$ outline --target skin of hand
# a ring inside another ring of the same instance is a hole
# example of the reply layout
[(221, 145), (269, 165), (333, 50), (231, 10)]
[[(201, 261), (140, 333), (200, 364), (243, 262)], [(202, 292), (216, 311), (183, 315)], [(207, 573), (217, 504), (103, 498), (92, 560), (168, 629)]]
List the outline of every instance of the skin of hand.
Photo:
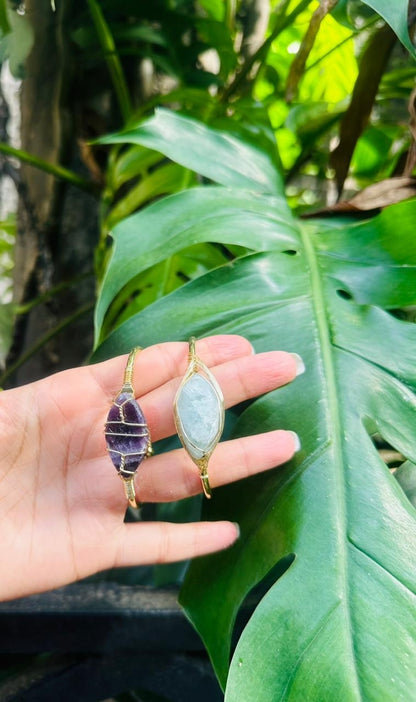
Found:
[[(106, 451), (104, 425), (108, 411), (121, 386), (127, 357), (122, 356), (102, 363), (61, 372), (28, 385), (0, 393), (0, 557), (2, 565), (0, 600), (7, 600), (55, 588), (108, 568), (182, 560), (229, 547), (238, 537), (238, 526), (227, 521), (178, 524), (155, 522), (123, 523), (127, 504), (123, 486)], [(275, 351), (255, 355), (248, 341), (238, 336), (216, 336), (197, 341), (197, 353), (214, 374), (222, 389), (227, 407), (272, 390), (293, 380), (297, 372), (296, 360), (291, 354)], [(173, 342), (147, 347), (136, 356), (134, 375), (136, 396), (147, 420), (153, 442), (174, 434), (173, 399), (187, 365), (187, 343)], [(209, 468), (211, 487), (215, 487), (273, 467), (289, 460), (295, 452), (295, 439), (290, 431), (277, 430), (262, 434), (220, 443), (211, 458)], [(139, 468), (135, 480), (137, 498), (142, 502), (163, 502), (181, 499), (202, 492), (198, 471), (183, 448), (146, 459)]]

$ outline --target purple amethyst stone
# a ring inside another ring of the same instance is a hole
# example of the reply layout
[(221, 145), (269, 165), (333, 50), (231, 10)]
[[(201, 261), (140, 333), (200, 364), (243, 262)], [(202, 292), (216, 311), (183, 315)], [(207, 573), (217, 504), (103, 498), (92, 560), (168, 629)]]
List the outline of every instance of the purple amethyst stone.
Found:
[(123, 478), (131, 478), (147, 454), (150, 442), (150, 434), (142, 410), (132, 395), (126, 392), (121, 392), (115, 400), (109, 412), (105, 426), (106, 442), (110, 457), (116, 469)]

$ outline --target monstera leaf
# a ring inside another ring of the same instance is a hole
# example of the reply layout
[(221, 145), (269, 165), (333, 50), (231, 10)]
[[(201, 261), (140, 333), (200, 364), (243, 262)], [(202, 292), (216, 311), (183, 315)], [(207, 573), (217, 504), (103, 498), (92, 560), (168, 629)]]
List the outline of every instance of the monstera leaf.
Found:
[[(175, 159), (214, 180), (213, 143), (221, 185), (204, 185), (170, 196), (118, 224), (114, 231), (114, 248), (97, 307), (97, 340), (110, 302), (133, 277), (188, 246), (208, 241), (245, 247), (243, 255), (200, 276), (126, 320), (96, 347), (95, 359), (129, 350), (135, 344), (228, 332), (247, 335), (258, 352), (278, 348), (301, 353), (307, 371), (292, 383), (242, 407), (233, 431), (237, 435), (278, 428), (294, 429), (301, 436), (302, 450), (284, 467), (216, 491), (213, 499), (203, 507), (204, 517), (233, 519), (241, 524), (241, 538), (230, 551), (195, 561), (189, 568), (181, 595), (182, 604), (206, 645), (229, 702), (309, 701), (415, 700), (416, 680), (416, 511), (374, 445), (373, 435), (380, 435), (412, 464), (416, 462), (416, 325), (398, 318), (393, 310), (416, 303), (416, 200), (392, 206), (375, 217), (360, 222), (343, 219), (302, 222), (292, 216), (285, 202), (279, 174), (272, 176), (272, 160), (234, 137), (180, 117), (159, 115), (134, 131), (134, 141), (173, 156), (163, 130), (175, 135)], [(267, 588), (239, 640), (229, 669), (229, 659), (235, 620), (245, 597), (267, 577)], [(194, 160), (187, 144), (198, 137), (198, 155)]]
[(363, 0), (364, 4), (375, 10), (392, 28), (402, 43), (414, 57), (416, 54), (415, 47), (409, 36), (408, 23), (409, 22), (408, 15), (410, 4), (405, 0), (395, 0), (395, 2), (390, 2), (390, 0)]

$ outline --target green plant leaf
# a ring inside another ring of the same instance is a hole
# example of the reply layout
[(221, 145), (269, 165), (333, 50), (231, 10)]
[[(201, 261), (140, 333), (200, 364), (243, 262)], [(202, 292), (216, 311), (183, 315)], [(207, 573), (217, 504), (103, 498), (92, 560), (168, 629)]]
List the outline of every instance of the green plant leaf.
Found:
[(2, 29), (4, 35), (1, 40), (0, 45), (0, 62), (4, 62), (8, 58), (11, 73), (17, 78), (21, 78), (24, 74), (24, 64), (30, 52), (34, 42), (34, 33), (31, 23), (28, 18), (27, 14), (20, 14), (9, 6), (6, 1), (0, 5), (5, 12), (0, 12)]
[(196, 28), (200, 36), (207, 44), (214, 47), (220, 59), (221, 67), (221, 75), (226, 78), (236, 67), (238, 59), (236, 52), (235, 54), (233, 39), (228, 27), (222, 21), (216, 21), (212, 19), (201, 18), (196, 21)]
[[(288, 248), (292, 247), (295, 228), (284, 197), (259, 196), (255, 193), (234, 191), (213, 187), (196, 188), (173, 195), (120, 222), (113, 230), (114, 248), (97, 303), (95, 319), (97, 343), (100, 338), (104, 316), (111, 302), (125, 285), (143, 271), (190, 245), (207, 241), (236, 244), (250, 248), (257, 246), (269, 247), (279, 231)], [(264, 205), (269, 199), (273, 202), (273, 218), (262, 216)]]
[(225, 3), (221, 0), (200, 0), (199, 4), (200, 4), (202, 8), (206, 11), (209, 16), (218, 21), (222, 21), (224, 19)]
[[(197, 278), (127, 320), (97, 349), (96, 360), (138, 344), (224, 332), (245, 334), (260, 352), (275, 347), (301, 353), (308, 371), (291, 384), (253, 402), (243, 410), (233, 431), (237, 435), (283, 427), (299, 432), (303, 450), (285, 467), (216, 491), (212, 501), (204, 506), (205, 517), (238, 520), (242, 535), (235, 548), (192, 563), (180, 599), (205, 643), (221, 682), (225, 685), (234, 620), (245, 597), (276, 565), (294, 553), (292, 565), (277, 580), (259, 604), (240, 638), (228, 676), (226, 702), (264, 702), (276, 699), (317, 702), (326, 699), (360, 700), (365, 699), (411, 699), (416, 683), (416, 624), (413, 614), (416, 601), (416, 570), (411, 555), (416, 549), (416, 512), (376, 451), (370, 436), (376, 431), (411, 461), (415, 461), (414, 424), (416, 413), (415, 325), (396, 318), (387, 310), (416, 301), (416, 244), (414, 236), (415, 200), (392, 206), (375, 218), (356, 224), (341, 220), (296, 224), (273, 197), (206, 187), (207, 197), (215, 197), (217, 217), (206, 219), (201, 208), (202, 188), (179, 194), (157, 203), (135, 216), (135, 226), (146, 232), (150, 213), (159, 226), (151, 235), (152, 249), (137, 243), (137, 260), (143, 268), (166, 252), (195, 240), (228, 241), (249, 245), (253, 252)], [(116, 256), (128, 239), (128, 220), (119, 225), (116, 240)], [(103, 296), (119, 268), (115, 265), (104, 283)], [(235, 225), (249, 219), (247, 229)]]
[[(380, 435), (409, 461), (415, 463), (414, 425), (416, 412), (415, 324), (396, 318), (395, 309), (416, 304), (416, 241), (414, 235), (415, 199), (386, 208), (379, 216), (358, 222), (344, 218), (299, 222), (290, 212), (281, 191), (247, 178), (249, 158), (254, 158), (252, 173), (257, 173), (264, 154), (233, 134), (230, 152), (229, 134), (208, 128), (186, 118), (163, 114), (145, 123), (146, 141), (142, 143), (214, 180), (213, 146), (221, 185), (205, 185), (171, 195), (124, 220), (114, 228), (114, 249), (97, 305), (96, 325), (97, 343), (94, 361), (127, 351), (132, 346), (217, 333), (238, 333), (247, 336), (258, 351), (280, 348), (302, 354), (307, 371), (294, 382), (239, 408), (234, 414), (234, 436), (282, 428), (295, 430), (301, 436), (302, 450), (284, 467), (215, 491), (214, 499), (203, 506), (204, 517), (233, 519), (241, 525), (241, 538), (231, 550), (191, 563), (180, 599), (207, 647), (229, 702), (269, 702), (276, 699), (317, 702), (324, 699), (360, 700), (365, 699), (410, 700), (416, 685), (416, 569), (412, 555), (416, 549), (416, 512), (402, 488), (379, 456), (371, 435)], [(124, 322), (101, 340), (106, 314), (114, 299), (139, 275), (203, 241), (245, 248), (230, 262), (222, 263), (136, 313), (131, 308)], [(229, 672), (229, 659), (236, 616), (247, 595), (267, 578), (268, 588), (241, 635)], [(198, 149), (186, 148), (185, 123), (190, 142), (198, 141)]]
[(121, 147), (116, 147), (109, 159), (109, 165), (107, 173), (107, 184), (111, 190), (115, 191), (128, 181), (136, 177), (142, 177), (148, 174), (149, 169), (154, 167), (161, 159), (160, 154), (149, 149), (139, 146), (133, 146), (119, 153)]
[(9, 33), (11, 29), (10, 24), (8, 19), (7, 6), (7, 0), (0, 0), (0, 31), (1, 35), (5, 35)]
[(416, 56), (416, 50), (410, 39), (408, 28), (408, 7), (409, 3), (405, 0), (395, 0), (395, 3), (388, 0), (363, 0), (363, 3), (375, 10), (392, 28), (402, 43), (415, 58)]
[(280, 175), (276, 170), (272, 155), (263, 151), (251, 144), (243, 142), (229, 132), (213, 129), (197, 121), (160, 108), (156, 110), (154, 117), (138, 125), (118, 133), (103, 137), (95, 142), (105, 144), (125, 143), (142, 145), (160, 152), (171, 159), (217, 183), (230, 187), (242, 187), (259, 192), (278, 194), (283, 192), (283, 184)]
[(394, 475), (412, 505), (416, 508), (416, 465), (410, 461), (406, 461), (401, 465), (400, 465), (394, 473)]
[(15, 313), (15, 305), (10, 303), (0, 305), (0, 368), (3, 369), (6, 359), (13, 337), (13, 329)]
[(112, 81), (113, 87), (123, 119), (127, 121), (131, 112), (130, 95), (128, 89), (121, 62), (118, 54), (111, 28), (103, 14), (101, 6), (96, 0), (87, 0), (91, 15), (110, 75)]
[(218, 248), (211, 244), (207, 243), (189, 247), (140, 273), (127, 284), (113, 302), (109, 313), (106, 317), (103, 333), (107, 335), (116, 326), (131, 318), (135, 314), (145, 307), (166, 295), (182, 285), (187, 281), (191, 280), (214, 268), (224, 264), (230, 259), (232, 254), (227, 255)]
[(136, 185), (130, 188), (125, 196), (116, 202), (116, 203), (110, 211), (105, 221), (106, 228), (110, 229), (120, 220), (125, 218), (138, 208), (150, 200), (161, 195), (165, 195), (176, 190), (183, 178), (184, 174), (184, 170), (180, 165), (169, 163), (161, 166), (146, 177), (139, 180)]

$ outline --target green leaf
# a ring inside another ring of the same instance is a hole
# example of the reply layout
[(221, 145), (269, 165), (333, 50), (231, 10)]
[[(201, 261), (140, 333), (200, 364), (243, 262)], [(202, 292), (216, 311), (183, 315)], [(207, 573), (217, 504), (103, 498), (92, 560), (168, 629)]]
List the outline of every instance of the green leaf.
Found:
[(8, 19), (7, 6), (7, 0), (0, 0), (0, 31), (2, 35), (7, 35), (10, 31), (10, 24)]
[(214, 19), (220, 22), (223, 21), (224, 17), (225, 3), (221, 0), (199, 0), (199, 3), (201, 6), (207, 13), (210, 16)]
[(0, 307), (0, 367), (3, 368), (5, 364), (6, 359), (13, 337), (13, 329), (15, 313), (15, 305), (11, 304), (2, 304)]
[(337, 22), (350, 29), (353, 28), (353, 24), (349, 15), (349, 7), (348, 9), (349, 0), (339, 0), (335, 6), (331, 11), (331, 14)]
[[(267, 248), (279, 231), (288, 248), (292, 247), (294, 226), (284, 197), (261, 196), (248, 192), (229, 191), (213, 186), (202, 188), (196, 188), (173, 195), (120, 222), (113, 230), (114, 248), (97, 303), (95, 319), (97, 341), (99, 340), (105, 313), (113, 299), (127, 283), (141, 272), (190, 245), (207, 241), (235, 244), (253, 249), (255, 245)], [(262, 216), (264, 206), (269, 200), (273, 201), (272, 218)]]
[(174, 161), (198, 173), (215, 182), (226, 186), (247, 188), (256, 192), (275, 194), (283, 194), (283, 184), (280, 175), (276, 170), (271, 156), (253, 145), (241, 141), (232, 134), (222, 130), (213, 129), (195, 120), (164, 109), (157, 109), (154, 116), (145, 122), (118, 133), (103, 137), (95, 143), (108, 144), (121, 143), (138, 144), (159, 151)]
[(125, 183), (130, 180), (136, 177), (147, 175), (149, 169), (154, 167), (161, 159), (160, 154), (140, 146), (132, 146), (119, 154), (120, 147), (116, 147), (118, 152), (111, 154), (109, 168), (107, 172), (107, 183), (111, 189), (115, 191)]
[(320, 137), (330, 130), (340, 119), (342, 112), (338, 111), (329, 110), (327, 103), (311, 103), (309, 104), (300, 104), (291, 109), (286, 121), (286, 127), (296, 133), (303, 147), (314, 147)]
[(402, 465), (398, 467), (394, 474), (395, 477), (412, 505), (416, 508), (416, 465), (410, 461), (405, 461)]
[(168, 194), (175, 191), (183, 180), (184, 174), (184, 169), (180, 166), (176, 164), (168, 163), (155, 170), (149, 175), (143, 178), (134, 186), (130, 188), (125, 196), (117, 202), (111, 210), (105, 222), (106, 227), (109, 229), (115, 225), (119, 220), (125, 218), (138, 208), (148, 201), (158, 196)]
[(397, 35), (403, 45), (407, 48), (411, 55), (416, 56), (416, 50), (410, 39), (408, 28), (408, 4), (407, 0), (396, 0), (392, 3), (391, 0), (363, 0), (363, 3), (375, 10), (391, 27)]
[(106, 317), (106, 321), (104, 329), (105, 334), (115, 326), (120, 324), (127, 320), (142, 309), (181, 286), (185, 282), (193, 279), (214, 268), (226, 263), (231, 256), (227, 256), (212, 244), (200, 244), (188, 248), (172, 256), (140, 273), (125, 286), (112, 304), (110, 312)]
[(6, 3), (3, 7), (6, 11), (6, 15), (3, 19), (3, 32), (6, 27), (5, 21), (7, 21), (8, 27), (8, 31), (2, 39), (0, 43), (0, 62), (4, 62), (8, 58), (11, 72), (15, 77), (21, 78), (24, 74), (24, 64), (32, 48), (34, 41), (34, 34), (31, 22), (28, 18), (27, 14), (21, 14), (11, 9)]
[(358, 141), (351, 160), (351, 172), (356, 177), (366, 176), (370, 178), (375, 176), (382, 166), (391, 164), (392, 159), (391, 148), (399, 134), (397, 129), (368, 127)]
[[(267, 702), (284, 698), (295, 702), (331, 700), (411, 700), (416, 684), (416, 568), (410, 555), (416, 551), (416, 513), (407, 496), (378, 454), (371, 435), (377, 434), (409, 461), (415, 464), (416, 368), (414, 361), (416, 326), (395, 316), (395, 309), (416, 304), (415, 199), (394, 205), (376, 217), (358, 222), (341, 219), (298, 221), (291, 215), (281, 189), (268, 187), (280, 179), (273, 159), (268, 161), (266, 182), (258, 177), (266, 152), (227, 132), (206, 127), (186, 118), (163, 112), (138, 128), (139, 143), (160, 152), (221, 185), (200, 186), (158, 201), (118, 224), (114, 230), (114, 249), (97, 305), (96, 332), (98, 344), (111, 303), (139, 278), (193, 246), (208, 242), (246, 248), (235, 260), (217, 266), (136, 313), (131, 306), (124, 321), (97, 346), (94, 361), (125, 351), (133, 346), (214, 333), (238, 333), (247, 336), (258, 351), (280, 348), (302, 354), (307, 371), (295, 381), (235, 411), (234, 436), (282, 428), (293, 429), (301, 436), (302, 450), (284, 467), (216, 491), (213, 500), (204, 504), (204, 518), (232, 519), (241, 525), (241, 538), (231, 550), (192, 562), (180, 599), (206, 645), (229, 702)], [(267, 578), (269, 588), (242, 633), (229, 671), (231, 643), (237, 614), (247, 595)]]
[[(131, 40), (145, 42), (162, 46), (166, 43), (162, 35), (157, 30), (150, 26), (141, 24), (135, 24), (129, 25), (112, 22), (111, 27), (113, 36), (118, 47), (124, 42)], [(99, 46), (99, 42), (97, 34), (93, 28), (87, 25), (83, 25), (72, 33), (71, 37), (82, 49), (90, 49)]]
[[(357, 62), (354, 54), (353, 31), (339, 24), (329, 13), (324, 19), (307, 62), (306, 69), (300, 85), (299, 100), (301, 104), (310, 104), (314, 102), (325, 102), (335, 104), (348, 98), (353, 88), (357, 73)], [(267, 63), (274, 68), (285, 83), (294, 57), (297, 52), (313, 16), (314, 6), (310, 3), (273, 43), (272, 49), (267, 58)], [(276, 97), (274, 93), (272, 106), (276, 101)]]
[(114, 92), (117, 97), (119, 108), (124, 121), (128, 121), (131, 111), (130, 95), (128, 89), (122, 66), (117, 50), (111, 28), (103, 14), (101, 6), (96, 0), (87, 0), (92, 20), (94, 24), (101, 47), (103, 51), (113, 86)]
[[(306, 373), (287, 386), (256, 400), (241, 413), (233, 433), (239, 435), (281, 427), (298, 431), (303, 447), (292, 462), (277, 470), (216, 491), (213, 500), (204, 506), (204, 517), (233, 519), (241, 525), (241, 540), (229, 551), (192, 562), (181, 596), (184, 607), (205, 642), (220, 680), (225, 685), (234, 620), (245, 597), (276, 565), (294, 553), (293, 563), (276, 581), (259, 604), (240, 638), (228, 676), (226, 702), (268, 702), (279, 699), (321, 702), (323, 691), (327, 700), (411, 699), (416, 685), (416, 623), (413, 614), (416, 601), (416, 569), (411, 555), (416, 549), (416, 512), (376, 451), (370, 435), (377, 432), (408, 459), (415, 462), (414, 424), (416, 413), (415, 325), (395, 318), (387, 309), (416, 301), (416, 243), (414, 235), (415, 200), (387, 208), (380, 216), (357, 224), (341, 220), (296, 224), (274, 197), (210, 187), (182, 193), (158, 202), (136, 216), (135, 224), (157, 222), (145, 246), (137, 236), (135, 261), (143, 268), (194, 240), (229, 241), (249, 246), (253, 252), (197, 278), (127, 320), (96, 350), (96, 360), (138, 344), (224, 332), (245, 334), (259, 351), (276, 348), (299, 352), (305, 360)], [(129, 220), (119, 225), (115, 256), (119, 256), (128, 240), (131, 259), (133, 234), (126, 231)], [(102, 296), (122, 272), (114, 264), (105, 282)], [(215, 211), (207, 218), (210, 195), (215, 199)]]
[(214, 47), (220, 59), (221, 65), (221, 74), (225, 79), (236, 67), (238, 58), (235, 52), (233, 40), (228, 27), (221, 21), (216, 21), (212, 19), (203, 18), (196, 21), (196, 29), (203, 40), (209, 45)]

